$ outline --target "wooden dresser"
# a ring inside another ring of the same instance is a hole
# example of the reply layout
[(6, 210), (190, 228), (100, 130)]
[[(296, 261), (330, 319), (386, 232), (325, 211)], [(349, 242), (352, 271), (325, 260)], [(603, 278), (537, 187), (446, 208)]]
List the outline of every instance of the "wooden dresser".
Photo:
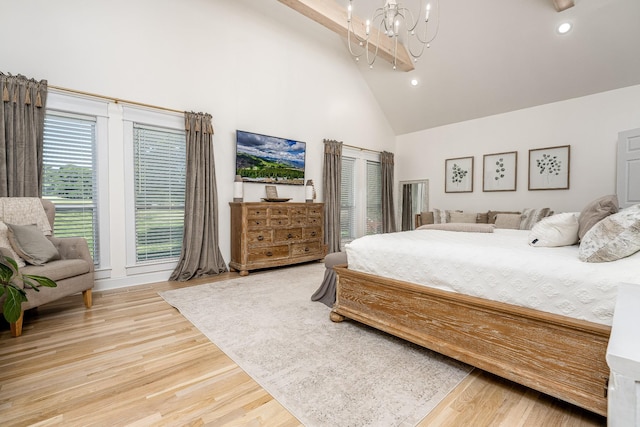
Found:
[(240, 272), (240, 276), (246, 276), (250, 270), (287, 265), (321, 259), (326, 255), (326, 246), (324, 242), (324, 203), (231, 202), (231, 260), (228, 266)]

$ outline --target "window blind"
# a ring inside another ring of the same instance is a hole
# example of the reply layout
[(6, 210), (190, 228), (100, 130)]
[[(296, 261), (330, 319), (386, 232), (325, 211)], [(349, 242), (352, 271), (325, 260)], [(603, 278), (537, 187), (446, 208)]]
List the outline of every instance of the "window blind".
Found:
[(356, 159), (343, 156), (341, 164), (341, 206), (340, 217), (341, 239), (342, 244), (352, 241), (356, 236), (356, 220), (355, 197), (355, 169)]
[(367, 204), (366, 213), (367, 217), (366, 226), (366, 235), (382, 233), (382, 198), (381, 167), (380, 163), (368, 160), (366, 163), (366, 169), (367, 179), (366, 188)]
[(186, 173), (185, 132), (138, 124), (134, 124), (133, 132), (134, 148), (135, 202), (136, 258), (138, 262), (175, 258), (180, 255), (182, 244), (184, 213)]
[(54, 230), (57, 237), (84, 237), (87, 241), (95, 264), (99, 265), (100, 256), (98, 234), (96, 167), (95, 145), (96, 137), (96, 118), (92, 117), (47, 113), (44, 119), (43, 170), (43, 198), (52, 201), (56, 207)]

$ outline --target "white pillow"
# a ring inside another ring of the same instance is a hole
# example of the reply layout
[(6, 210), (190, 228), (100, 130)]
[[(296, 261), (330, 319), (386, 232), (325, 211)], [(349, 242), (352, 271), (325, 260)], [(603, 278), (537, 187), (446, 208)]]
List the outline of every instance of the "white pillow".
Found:
[(554, 247), (574, 245), (578, 242), (578, 230), (579, 226), (578, 221), (578, 217), (579, 213), (562, 213), (543, 218), (533, 226), (529, 234), (529, 245), (539, 247)]
[(617, 260), (632, 255), (640, 250), (640, 204), (623, 209), (614, 214), (607, 216), (589, 229), (581, 240), (578, 256), (581, 261), (588, 262), (608, 262)]

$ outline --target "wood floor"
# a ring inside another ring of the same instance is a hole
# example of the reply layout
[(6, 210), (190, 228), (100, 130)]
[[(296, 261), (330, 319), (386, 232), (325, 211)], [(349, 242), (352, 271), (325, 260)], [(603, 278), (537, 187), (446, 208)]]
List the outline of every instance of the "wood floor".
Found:
[[(166, 426), (299, 426), (298, 420), (293, 416), (175, 310), (157, 295), (157, 291), (201, 284), (207, 279), (186, 284), (167, 282), (114, 291), (94, 292), (94, 307), (88, 311), (84, 307), (81, 295), (66, 298), (26, 313), (22, 337), (12, 338), (5, 323), (0, 330), (0, 426)], [(475, 369), (419, 426), (605, 426), (607, 419)], [(238, 273), (226, 273), (217, 280), (235, 277)]]

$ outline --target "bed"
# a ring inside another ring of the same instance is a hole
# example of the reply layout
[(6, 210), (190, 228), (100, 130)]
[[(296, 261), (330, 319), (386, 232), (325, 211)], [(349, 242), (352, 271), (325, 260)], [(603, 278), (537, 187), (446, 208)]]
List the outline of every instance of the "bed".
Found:
[(578, 260), (578, 245), (553, 248), (530, 247), (527, 243), (528, 230), (496, 230), (492, 233), (467, 233), (436, 230), (417, 230), (360, 238), (347, 246), (348, 264), (335, 267), (338, 278), (336, 300), (330, 316), (335, 323), (347, 318), (366, 324), (518, 383), (605, 416), (607, 412), (607, 383), (609, 372), (605, 357), (618, 282), (637, 283), (640, 276), (640, 253), (611, 263), (585, 263)]

